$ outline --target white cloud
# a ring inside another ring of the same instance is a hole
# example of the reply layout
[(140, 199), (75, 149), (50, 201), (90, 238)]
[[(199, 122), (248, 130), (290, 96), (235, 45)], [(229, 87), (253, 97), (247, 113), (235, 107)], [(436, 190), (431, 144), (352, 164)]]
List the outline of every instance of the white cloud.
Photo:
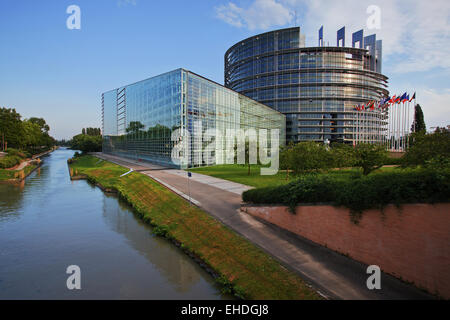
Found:
[(441, 91), (437, 91), (436, 89), (425, 88), (420, 91), (421, 96), (418, 96), (418, 102), (421, 106), (424, 113), (425, 122), (428, 129), (438, 126), (441, 127), (445, 127), (450, 124), (450, 89), (446, 89)]
[[(404, 73), (412, 71), (426, 71), (436, 67), (445, 68), (450, 68), (450, 4), (449, 0), (435, 0), (431, 1), (417, 0), (342, 0), (338, 1), (324, 0), (265, 0), (254, 0), (247, 9), (232, 2), (216, 8), (217, 17), (230, 24), (237, 27), (246, 27), (251, 30), (258, 29), (269, 29), (275, 26), (285, 26), (293, 22), (294, 12), (298, 12), (300, 18), (298, 22), (307, 38), (307, 45), (317, 45), (317, 32), (320, 26), (324, 24), (325, 43), (336, 44), (336, 30), (346, 25), (346, 46), (351, 45), (351, 33), (364, 28), (365, 35), (376, 33), (378, 39), (383, 39), (383, 56), (385, 60), (396, 61), (391, 71), (399, 73)], [(381, 10), (381, 30), (367, 30), (366, 23), (369, 16), (366, 11), (370, 5), (377, 5)]]
[[(336, 30), (345, 25), (347, 45), (351, 45), (351, 33), (363, 28), (365, 35), (376, 33), (378, 39), (383, 39), (383, 57), (397, 62), (392, 71), (402, 73), (413, 71), (426, 71), (436, 67), (450, 68), (450, 59), (446, 58), (450, 55), (450, 2), (446, 0), (425, 1), (421, 0), (364, 0), (360, 1), (350, 0), (331, 1), (327, 0), (317, 0), (313, 1), (301, 0), (285, 0), (285, 5), (292, 7), (301, 7), (305, 8), (304, 20), (300, 23), (305, 29), (307, 36), (315, 36), (321, 24), (325, 26), (326, 41), (330, 40), (330, 44), (336, 45)], [(365, 12), (370, 5), (377, 5), (381, 11), (381, 30), (368, 30), (366, 24), (369, 15)]]
[(275, 0), (256, 0), (247, 8), (242, 8), (230, 1), (227, 5), (222, 5), (216, 8), (216, 16), (220, 19), (231, 25), (238, 27), (246, 27), (251, 30), (262, 29), (266, 29), (275, 26), (282, 26), (290, 23), (293, 17), (292, 11)]

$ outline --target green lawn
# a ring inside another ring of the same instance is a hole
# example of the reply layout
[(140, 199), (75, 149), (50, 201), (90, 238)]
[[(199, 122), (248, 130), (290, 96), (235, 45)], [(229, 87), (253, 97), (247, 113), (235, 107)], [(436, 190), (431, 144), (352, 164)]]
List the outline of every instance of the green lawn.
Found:
[(154, 231), (180, 243), (181, 247), (193, 253), (204, 261), (221, 276), (220, 282), (226, 288), (233, 287), (236, 293), (247, 299), (320, 299), (317, 293), (308, 287), (299, 276), (287, 270), (277, 261), (247, 240), (213, 218), (209, 214), (194, 206), (190, 206), (188, 202), (167, 189), (147, 176), (137, 172), (133, 172), (123, 177), (119, 176), (129, 170), (106, 161), (99, 162), (97, 158), (90, 156), (82, 156), (70, 165), (71, 175), (86, 176), (91, 182), (98, 183), (107, 188), (112, 188), (118, 191), (120, 196), (129, 202), (144, 221), (154, 226)]
[(193, 168), (188, 170), (190, 171), (215, 177), (240, 183), (246, 185), (256, 187), (261, 187), (282, 185), (292, 181), (292, 175), (288, 181), (286, 178), (286, 172), (279, 172), (275, 175), (271, 175), (261, 176), (260, 171), (261, 165), (251, 165), (250, 175), (248, 175), (248, 166), (233, 164), (231, 165), (219, 165), (207, 167)]
[[(276, 175), (268, 176), (264, 176), (260, 174), (261, 165), (252, 165), (251, 168), (250, 175), (248, 175), (248, 167), (245, 165), (230, 164), (232, 165), (219, 165), (207, 167), (193, 168), (189, 169), (189, 171), (207, 175), (231, 181), (258, 188), (272, 186), (278, 186), (286, 184), (296, 180), (296, 176), (291, 173), (290, 172), (289, 179), (287, 179), (286, 171), (279, 171)], [(358, 168), (346, 168), (344, 169), (340, 169), (330, 170), (327, 174), (339, 176), (343, 176), (361, 173), (363, 171)], [(383, 167), (375, 172), (381, 172), (399, 170), (401, 169), (390, 167)]]

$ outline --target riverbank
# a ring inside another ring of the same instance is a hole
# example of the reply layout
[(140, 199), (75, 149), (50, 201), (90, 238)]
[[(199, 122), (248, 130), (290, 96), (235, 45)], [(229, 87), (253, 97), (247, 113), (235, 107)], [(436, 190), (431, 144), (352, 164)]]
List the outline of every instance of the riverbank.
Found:
[(83, 156), (69, 164), (72, 177), (78, 179), (83, 178), (110, 191), (114, 190), (133, 207), (139, 216), (147, 223), (154, 227), (154, 232), (171, 240), (192, 257), (199, 262), (214, 275), (225, 291), (231, 292), (241, 298), (248, 299), (320, 299), (319, 295), (313, 290), (298, 276), (285, 268), (278, 262), (251, 243), (222, 224), (205, 212), (190, 204), (150, 178), (137, 172), (133, 172), (120, 178), (128, 169), (91, 156)]
[(0, 183), (15, 184), (22, 182), (22, 181), (38, 168), (40, 167), (41, 163), (42, 162), (34, 162), (36, 163), (31, 163), (24, 167), (23, 169), (19, 170), (14, 170), (0, 169)]
[(4, 169), (0, 169), (0, 183), (15, 184), (21, 183), (24, 180), (33, 172), (41, 166), (42, 162), (40, 158), (43, 156), (47, 155), (54, 151), (58, 149), (58, 146), (51, 149), (36, 155), (34, 155), (30, 158), (23, 161), (18, 165), (12, 168)]

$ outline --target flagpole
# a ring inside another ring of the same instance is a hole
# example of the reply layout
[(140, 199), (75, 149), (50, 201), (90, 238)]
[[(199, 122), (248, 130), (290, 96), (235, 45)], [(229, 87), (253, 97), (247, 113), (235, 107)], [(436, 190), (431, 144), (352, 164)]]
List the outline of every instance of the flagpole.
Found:
[[(404, 130), (403, 147), (404, 151), (406, 151), (406, 147), (407, 131), (407, 105), (404, 105)], [(408, 100), (406, 101), (409, 101), (409, 95), (407, 95)]]
[(408, 99), (408, 108), (407, 117), (406, 121), (407, 121), (406, 127), (407, 125), (406, 130), (408, 134), (406, 138), (406, 151), (410, 150), (409, 149), (409, 139), (410, 131), (409, 133), (410, 128), (409, 123), (409, 116), (410, 112), (409, 107), (411, 103), (410, 103)]
[(400, 151), (400, 105), (398, 102), (397, 115), (397, 151)]

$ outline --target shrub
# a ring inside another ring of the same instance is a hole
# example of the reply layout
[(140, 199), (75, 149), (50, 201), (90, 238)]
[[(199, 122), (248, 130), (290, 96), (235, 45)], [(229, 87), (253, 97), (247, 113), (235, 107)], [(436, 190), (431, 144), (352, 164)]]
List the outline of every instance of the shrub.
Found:
[(386, 157), (385, 162), (384, 160), (384, 165), (401, 165), (403, 160), (401, 159), (403, 158), (397, 158), (389, 157), (390, 156)]
[(20, 158), (25, 158), (29, 157), (29, 156), (28, 152), (27, 152), (20, 150), (12, 148), (8, 148), (7, 153), (11, 156), (16, 156)]
[(19, 156), (15, 155), (8, 155), (0, 159), (0, 168), (7, 169), (5, 168), (10, 168), (21, 163), (21, 159)]
[(278, 187), (252, 189), (243, 193), (243, 201), (259, 204), (281, 204), (286, 205), (293, 209), (300, 203), (315, 203), (326, 202), (349, 208), (353, 214), (359, 214), (368, 209), (383, 209), (387, 204), (425, 203), (450, 202), (450, 170), (415, 169), (399, 170), (375, 173), (365, 176), (361, 176), (311, 175), (305, 176), (289, 184)]
[(332, 165), (330, 152), (326, 149), (324, 145), (312, 142), (303, 142), (294, 145), (290, 145), (281, 151), (281, 167), (287, 169), (291, 169), (297, 174), (312, 171), (316, 171), (329, 168)]
[(333, 162), (333, 167), (338, 168), (351, 167), (355, 165), (356, 161), (355, 149), (351, 145), (340, 143), (336, 143), (331, 145), (331, 158)]
[(450, 159), (450, 133), (446, 131), (440, 131), (430, 134), (413, 134), (413, 144), (411, 148), (407, 151), (405, 155), (402, 159), (402, 164), (405, 166), (411, 166), (426, 165), (428, 161), (436, 162), (436, 159)]
[(384, 146), (380, 145), (370, 144), (359, 144), (355, 149), (355, 154), (356, 160), (355, 165), (363, 169), (363, 174), (367, 175), (373, 171), (383, 166), (386, 161), (387, 157), (387, 152)]
[(102, 136), (93, 136), (80, 134), (73, 137), (72, 142), (71, 148), (75, 150), (79, 150), (83, 152), (83, 153), (94, 152), (98, 152), (102, 150)]

